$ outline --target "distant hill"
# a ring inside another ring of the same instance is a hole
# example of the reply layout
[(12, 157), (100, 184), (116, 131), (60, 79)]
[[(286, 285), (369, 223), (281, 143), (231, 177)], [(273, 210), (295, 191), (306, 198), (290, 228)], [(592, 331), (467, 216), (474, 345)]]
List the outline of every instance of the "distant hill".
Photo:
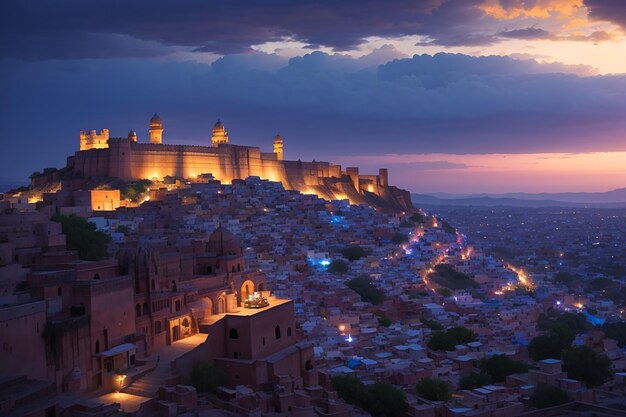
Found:
[(0, 177), (0, 193), (8, 191), (17, 188), (21, 186), (29, 185), (29, 181), (22, 181), (9, 179)]
[(444, 193), (422, 194), (412, 194), (411, 197), (414, 204), (419, 205), (474, 206), (485, 206), (542, 207), (581, 207), (604, 208), (626, 207), (626, 187), (606, 192), (598, 193), (531, 193), (480, 194), (450, 194)]

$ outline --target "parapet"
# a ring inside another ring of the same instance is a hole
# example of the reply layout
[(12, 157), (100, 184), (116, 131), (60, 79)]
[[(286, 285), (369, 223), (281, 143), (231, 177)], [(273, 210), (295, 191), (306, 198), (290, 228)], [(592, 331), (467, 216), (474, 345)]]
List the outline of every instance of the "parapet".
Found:
[(88, 132), (80, 131), (79, 135), (80, 141), (80, 150), (101, 149), (108, 148), (109, 133), (109, 129), (102, 129), (98, 134), (96, 130), (92, 130)]

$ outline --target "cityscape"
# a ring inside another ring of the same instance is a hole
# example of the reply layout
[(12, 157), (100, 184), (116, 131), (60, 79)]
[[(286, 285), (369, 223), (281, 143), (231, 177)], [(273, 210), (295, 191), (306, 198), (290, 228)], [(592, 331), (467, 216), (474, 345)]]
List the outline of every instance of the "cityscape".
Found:
[(0, 163), (0, 417), (215, 417), (226, 416), (366, 417), (593, 417), (626, 416), (626, 53), (626, 3), (608, 0), (475, 0), (250, 2), (3, 2), (0, 6)]

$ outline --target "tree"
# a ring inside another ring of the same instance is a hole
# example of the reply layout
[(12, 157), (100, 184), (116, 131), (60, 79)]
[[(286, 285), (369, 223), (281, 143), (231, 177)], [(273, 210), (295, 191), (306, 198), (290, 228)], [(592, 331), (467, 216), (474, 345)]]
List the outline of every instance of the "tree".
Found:
[(532, 339), (528, 346), (529, 353), (532, 359), (536, 361), (551, 358), (561, 358), (563, 350), (570, 346), (575, 337), (574, 333), (564, 326), (563, 326), (553, 328), (548, 334), (538, 336)]
[(416, 386), (416, 390), (417, 394), (429, 400), (434, 401), (447, 401), (450, 397), (450, 391), (448, 385), (443, 381), (438, 379), (432, 378), (424, 378), (418, 382)]
[(348, 271), (348, 265), (345, 261), (338, 259), (334, 259), (336, 260), (331, 261), (329, 265), (327, 267), (327, 271), (336, 274), (340, 274), (344, 273)]
[(378, 320), (379, 325), (384, 327), (388, 327), (390, 326), (392, 322), (390, 318), (386, 317), (379, 317)]
[(456, 341), (452, 336), (445, 332), (439, 331), (435, 331), (432, 335), (430, 340), (427, 345), (430, 349), (434, 350), (443, 351), (455, 351)]
[(366, 276), (360, 276), (347, 282), (346, 285), (351, 289), (356, 292), (360, 295), (362, 301), (377, 305), (381, 304), (384, 300), (385, 296), (383, 292), (377, 287), (373, 284), (370, 277)]
[(570, 400), (567, 394), (557, 386), (543, 384), (539, 384), (535, 389), (534, 393), (531, 395), (529, 404), (535, 408), (544, 408), (551, 407), (569, 402)]
[(517, 373), (525, 372), (528, 370), (528, 366), (524, 363), (520, 361), (514, 360), (503, 354), (499, 355), (495, 355), (490, 358), (483, 359), (480, 363), (480, 367), (482, 371), (490, 376), (494, 382), (505, 382), (506, 376)]
[(407, 407), (404, 394), (402, 391), (387, 383), (378, 382), (366, 388), (366, 395), (363, 399), (363, 408), (373, 416), (380, 416), (399, 417), (403, 416)]
[(409, 219), (412, 223), (420, 224), (420, 225), (425, 223), (426, 220), (422, 214), (418, 212), (416, 212), (411, 215)]
[(488, 374), (480, 373), (471, 373), (464, 376), (460, 379), (459, 385), (459, 389), (465, 390), (469, 390), (481, 387), (488, 385), (492, 383), (492, 379)]
[(569, 377), (575, 379), (585, 382), (589, 387), (593, 387), (601, 385), (612, 377), (611, 365), (611, 361), (606, 355), (598, 353), (586, 346), (580, 346), (563, 352), (563, 369), (567, 372)]
[(332, 378), (331, 383), (333, 388), (344, 401), (362, 408), (375, 417), (381, 416), (398, 417), (403, 416), (407, 406), (403, 392), (389, 384), (380, 382), (367, 387), (356, 377), (343, 375), (339, 375)]
[(364, 248), (358, 245), (352, 245), (345, 248), (341, 251), (343, 257), (347, 259), (352, 262), (361, 258), (369, 255), (373, 252), (369, 249)]
[(451, 296), (452, 295), (452, 291), (449, 288), (443, 287), (437, 289), (437, 293), (438, 293), (442, 296), (447, 298)]
[(200, 393), (206, 392), (211, 393), (215, 392), (218, 387), (227, 384), (228, 379), (225, 373), (221, 370), (213, 366), (208, 362), (202, 361), (195, 364), (192, 369), (191, 378), (191, 383), (196, 389)]
[(424, 325), (432, 330), (436, 331), (443, 330), (444, 328), (440, 323), (435, 320), (429, 319), (423, 319), (421, 320)]
[(409, 236), (405, 234), (401, 233), (397, 233), (393, 235), (391, 239), (393, 243), (398, 244), (408, 242), (409, 238)]
[(617, 341), (619, 346), (622, 347), (626, 344), (626, 322), (616, 322), (614, 323), (605, 323), (602, 328), (606, 336)]
[(96, 261), (108, 256), (107, 247), (110, 240), (110, 236), (102, 232), (97, 230), (95, 225), (83, 218), (72, 214), (68, 216), (57, 214), (51, 218), (52, 221), (61, 223), (62, 227), (62, 231), (66, 236), (66, 244), (68, 249), (77, 251), (79, 259), (83, 260)]
[(455, 340), (457, 344), (465, 344), (476, 340), (476, 336), (474, 332), (464, 327), (460, 326), (456, 326), (448, 330), (447, 333), (451, 335)]

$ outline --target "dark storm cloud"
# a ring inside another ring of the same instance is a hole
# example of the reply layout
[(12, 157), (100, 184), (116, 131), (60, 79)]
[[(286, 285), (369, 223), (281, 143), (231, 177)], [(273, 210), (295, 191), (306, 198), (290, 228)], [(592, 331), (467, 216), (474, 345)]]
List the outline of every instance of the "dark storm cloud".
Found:
[[(0, 42), (1, 56), (27, 59), (116, 57), (165, 55), (171, 51), (166, 47), (176, 47), (191, 51), (210, 52), (221, 54), (248, 52), (252, 46), (272, 41), (297, 40), (315, 47), (326, 46), (338, 51), (355, 50), (368, 36), (395, 37), (410, 35), (423, 35), (427, 43), (443, 45), (483, 45), (494, 41), (493, 37), (484, 31), (483, 23), (490, 20), (478, 6), (482, 0), (345, 0), (341, 1), (321, 0), (304, 0), (300, 1), (272, 0), (257, 2), (240, 0), (222, 1), (193, 0), (182, 2), (172, 2), (168, 0), (114, 0), (103, 2), (76, 0), (57, 2), (24, 0), (16, 1), (3, 0), (0, 6)], [(148, 51), (141, 50), (142, 42), (147, 42)]]
[(620, 0), (585, 0), (584, 3), (588, 10), (589, 17), (594, 20), (607, 21), (617, 24), (624, 30), (626, 30), (626, 1)]
[(65, 157), (76, 150), (79, 130), (110, 128), (112, 136), (124, 136), (131, 128), (138, 132), (140, 141), (146, 141), (148, 118), (156, 111), (164, 118), (166, 143), (208, 144), (212, 123), (220, 116), (225, 123), (233, 142), (269, 148), (277, 130), (284, 137), (286, 157), (310, 159), (342, 154), (419, 153), (570, 152), (624, 149), (623, 130), (626, 126), (626, 76), (579, 76), (580, 68), (493, 56), (480, 58), (457, 54), (417, 55), (411, 58), (397, 59), (380, 66), (346, 56), (315, 53), (287, 61), (274, 55), (258, 54), (225, 56), (211, 65), (188, 62), (166, 62), (148, 59), (90, 60), (27, 62), (16, 60), (0, 60), (0, 161), (4, 172), (18, 172), (21, 178), (43, 166), (63, 164)]

